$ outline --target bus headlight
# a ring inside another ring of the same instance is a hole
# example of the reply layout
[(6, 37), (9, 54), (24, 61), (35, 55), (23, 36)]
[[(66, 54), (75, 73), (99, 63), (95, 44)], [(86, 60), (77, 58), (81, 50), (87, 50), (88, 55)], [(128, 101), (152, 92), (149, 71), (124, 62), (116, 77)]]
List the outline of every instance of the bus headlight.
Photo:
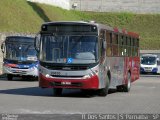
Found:
[(93, 72), (88, 74), (88, 75), (83, 76), (83, 79), (88, 79), (96, 75), (98, 75), (98, 70), (94, 70), (95, 71), (91, 71)]
[(30, 70), (34, 70), (35, 68), (36, 67), (31, 67)]
[(51, 76), (48, 74), (46, 74), (45, 77), (48, 78)]
[(88, 75), (83, 76), (83, 79), (88, 79), (92, 77), (89, 73)]

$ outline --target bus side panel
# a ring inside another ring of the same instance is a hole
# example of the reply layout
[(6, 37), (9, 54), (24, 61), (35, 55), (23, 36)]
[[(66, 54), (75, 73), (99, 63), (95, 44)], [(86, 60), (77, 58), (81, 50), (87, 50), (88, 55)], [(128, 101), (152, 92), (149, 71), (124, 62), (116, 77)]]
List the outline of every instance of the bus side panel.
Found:
[(104, 62), (99, 64), (99, 71), (98, 75), (99, 79), (99, 88), (102, 89), (100, 88), (105, 88), (106, 82), (107, 78), (108, 80), (107, 76), (108, 78), (107, 74), (107, 70), (106, 61), (104, 61)]
[(111, 88), (115, 89), (117, 87), (115, 86), (122, 85), (123, 84), (124, 76), (123, 78), (124, 70), (124, 58), (122, 57), (111, 57), (108, 59), (108, 63), (107, 63), (110, 69), (111, 74), (110, 87)]
[(140, 62), (139, 57), (128, 57), (124, 58), (124, 79), (123, 84), (127, 84), (128, 71), (129, 73), (130, 71), (131, 77), (130, 75), (131, 79), (131, 83), (132, 82), (136, 80), (139, 79), (139, 74), (140, 70), (139, 66)]
[(128, 79), (126, 78), (128, 78), (128, 74), (130, 74), (131, 75), (131, 79), (132, 79), (132, 72), (133, 74), (131, 66), (132, 64), (132, 58), (126, 57), (124, 57), (124, 69), (123, 80), (123, 84), (127, 84)]
[(140, 71), (140, 58), (138, 57), (133, 57), (132, 60), (132, 69), (133, 73), (132, 80), (134, 81), (138, 79), (139, 79)]
[(158, 69), (157, 73), (160, 74), (160, 65), (157, 65)]
[(135, 80), (139, 79), (139, 64), (140, 62), (139, 57), (107, 57), (107, 62), (106, 66), (111, 69), (109, 69), (111, 73), (110, 88), (116, 88), (116, 86), (120, 85), (127, 84), (128, 76), (129, 71), (131, 75), (131, 82), (135, 81)]

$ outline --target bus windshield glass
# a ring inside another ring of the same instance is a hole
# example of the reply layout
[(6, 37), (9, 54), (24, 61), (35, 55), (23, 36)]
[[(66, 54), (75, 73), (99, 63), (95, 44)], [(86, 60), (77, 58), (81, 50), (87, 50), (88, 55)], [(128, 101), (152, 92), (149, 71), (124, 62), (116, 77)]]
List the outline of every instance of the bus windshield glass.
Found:
[(21, 43), (23, 42), (6, 42), (6, 52), (7, 50), (6, 55), (6, 59), (11, 60), (26, 61), (37, 61), (37, 59), (36, 54), (37, 54), (33, 44), (33, 42), (29, 42), (23, 43), (25, 42)]
[(97, 36), (91, 35), (93, 36), (85, 35), (63, 35), (55, 36), (47, 35), (43, 35), (42, 38), (42, 45), (41, 49), (40, 60), (44, 62), (57, 63), (81, 64), (86, 63), (94, 63), (97, 61), (98, 51), (97, 46), (98, 48)]
[(141, 62), (141, 64), (148, 65), (152, 65), (156, 64), (156, 57), (148, 57), (144, 56), (146, 57), (142, 57)]

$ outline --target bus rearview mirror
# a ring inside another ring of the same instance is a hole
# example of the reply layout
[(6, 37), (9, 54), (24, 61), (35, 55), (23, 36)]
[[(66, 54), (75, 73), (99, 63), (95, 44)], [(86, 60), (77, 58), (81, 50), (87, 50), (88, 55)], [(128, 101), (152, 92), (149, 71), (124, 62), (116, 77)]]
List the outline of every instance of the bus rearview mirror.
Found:
[(107, 41), (103, 40), (103, 49), (106, 49), (106, 42)]
[(37, 52), (39, 52), (40, 48), (40, 38), (41, 38), (40, 34), (37, 34), (35, 37), (34, 46)]
[(1, 50), (3, 54), (5, 50), (5, 44), (4, 41), (1, 45)]

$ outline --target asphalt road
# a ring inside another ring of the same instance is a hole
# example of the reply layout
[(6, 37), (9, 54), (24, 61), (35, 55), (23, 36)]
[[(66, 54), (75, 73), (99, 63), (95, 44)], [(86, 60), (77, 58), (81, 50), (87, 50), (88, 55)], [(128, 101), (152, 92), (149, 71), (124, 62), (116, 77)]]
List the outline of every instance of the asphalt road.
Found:
[(109, 93), (107, 97), (92, 96), (88, 97), (84, 96), (80, 90), (67, 90), (67, 89), (63, 91), (63, 95), (60, 97), (54, 97), (52, 94), (52, 89), (42, 89), (38, 87), (38, 81), (30, 81), (18, 79), (15, 79), (11, 81), (8, 81), (4, 78), (0, 78), (0, 113), (24, 114), (76, 114), (97, 113), (112, 114), (116, 114), (127, 113), (125, 114), (134, 113), (141, 113), (139, 114), (148, 113), (153, 114), (160, 113), (160, 75), (142, 75), (139, 80), (135, 81), (132, 85), (131, 91), (128, 93), (119, 92), (113, 91)]

